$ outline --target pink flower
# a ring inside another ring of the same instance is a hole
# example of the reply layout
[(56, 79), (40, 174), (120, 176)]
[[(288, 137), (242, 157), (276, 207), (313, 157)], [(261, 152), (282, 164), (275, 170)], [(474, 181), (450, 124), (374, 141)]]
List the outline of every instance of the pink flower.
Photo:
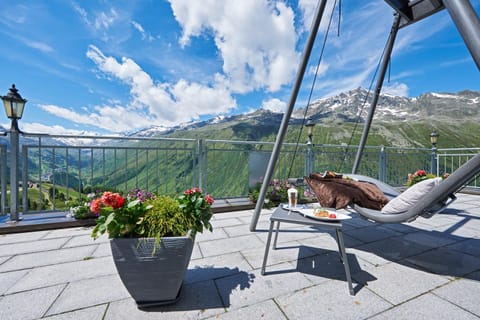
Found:
[(210, 205), (212, 205), (214, 202), (214, 198), (210, 195), (206, 195), (205, 197), (205, 201)]

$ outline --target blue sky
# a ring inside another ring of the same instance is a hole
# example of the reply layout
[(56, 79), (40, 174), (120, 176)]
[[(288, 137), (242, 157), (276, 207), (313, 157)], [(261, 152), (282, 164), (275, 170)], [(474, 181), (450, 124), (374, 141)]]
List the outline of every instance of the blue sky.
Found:
[[(133, 131), (150, 126), (169, 126), (220, 116), (249, 112), (261, 108), (284, 110), (290, 96), (291, 89), (317, 2), (312, 0), (284, 1), (262, 0), (216, 0), (202, 1), (180, 0), (96, 0), (84, 1), (54, 0), (0, 2), (0, 34), (2, 39), (0, 93), (5, 95), (13, 82), (28, 101), (20, 128), (28, 132), (45, 132), (53, 134), (72, 134), (89, 133), (114, 134)], [(480, 73), (447, 12), (444, 10), (420, 22), (400, 30), (393, 52), (389, 82), (385, 81), (383, 93), (414, 97), (426, 92), (455, 92), (466, 89), (480, 91)], [(360, 86), (368, 88), (390, 30), (393, 19), (392, 10), (383, 0), (361, 1), (346, 1), (342, 2), (339, 37), (337, 33), (339, 10), (335, 6), (332, 25), (313, 95), (314, 99), (331, 96)], [(334, 2), (329, 0), (314, 50), (296, 107), (304, 107), (311, 85), (326, 27)], [(0, 119), (0, 125), (9, 129), (9, 121), (4, 114)], [(480, 12), (480, 2), (472, 1), (476, 12)]]

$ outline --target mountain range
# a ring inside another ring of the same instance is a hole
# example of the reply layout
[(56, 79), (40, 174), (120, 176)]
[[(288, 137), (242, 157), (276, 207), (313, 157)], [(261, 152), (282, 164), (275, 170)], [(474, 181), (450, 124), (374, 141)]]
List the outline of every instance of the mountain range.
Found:
[[(367, 144), (403, 147), (430, 147), (430, 132), (435, 131), (440, 135), (439, 146), (444, 148), (459, 147), (478, 147), (478, 142), (473, 133), (480, 130), (480, 91), (465, 90), (455, 93), (426, 93), (414, 98), (380, 94)], [(362, 87), (330, 97), (316, 100), (306, 108), (297, 108), (293, 111), (285, 141), (296, 142), (305, 118), (311, 118), (316, 124), (313, 139), (315, 144), (355, 144), (359, 141), (364, 122), (374, 95)], [(204, 121), (182, 125), (170, 128), (154, 127), (136, 132), (132, 135), (147, 137), (160, 136), (192, 138), (274, 141), (284, 114), (263, 109), (259, 109), (251, 113), (218, 117)], [(306, 136), (304, 131), (300, 142), (305, 142)]]

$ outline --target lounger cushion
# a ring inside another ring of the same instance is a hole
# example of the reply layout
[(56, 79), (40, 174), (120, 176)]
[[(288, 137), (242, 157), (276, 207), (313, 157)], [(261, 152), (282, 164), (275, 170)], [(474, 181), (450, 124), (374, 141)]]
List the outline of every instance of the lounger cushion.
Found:
[(432, 178), (420, 182), (412, 186), (395, 198), (389, 201), (382, 209), (382, 213), (391, 214), (401, 213), (406, 211), (414, 204), (427, 194), (436, 186), (442, 181), (442, 178)]

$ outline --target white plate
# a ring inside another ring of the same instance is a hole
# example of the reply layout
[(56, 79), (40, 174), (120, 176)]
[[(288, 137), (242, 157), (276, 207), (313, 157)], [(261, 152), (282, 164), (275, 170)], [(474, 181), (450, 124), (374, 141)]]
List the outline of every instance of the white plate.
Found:
[(324, 210), (328, 212), (335, 214), (336, 218), (324, 217), (319, 217), (314, 215), (314, 210), (312, 209), (302, 209), (297, 211), (299, 212), (305, 216), (311, 218), (324, 221), (338, 221), (342, 220), (351, 219), (351, 216), (341, 213), (329, 210)]
[(291, 207), (287, 204), (282, 204), (282, 208), (286, 210), (295, 211), (303, 210), (308, 208), (307, 206), (303, 205), (298, 205), (294, 207)]

